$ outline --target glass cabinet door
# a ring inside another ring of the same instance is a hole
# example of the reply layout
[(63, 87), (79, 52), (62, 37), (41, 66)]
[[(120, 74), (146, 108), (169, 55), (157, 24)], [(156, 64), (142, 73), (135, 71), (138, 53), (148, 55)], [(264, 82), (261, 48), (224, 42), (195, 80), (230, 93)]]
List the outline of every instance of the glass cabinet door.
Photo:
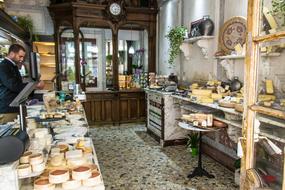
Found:
[[(274, 0), (249, 0), (248, 17), (248, 30), (249, 36), (247, 44), (248, 48), (245, 67), (246, 71), (247, 90), (246, 94), (247, 110), (245, 117), (244, 130), (244, 137), (246, 140), (245, 150), (246, 154), (242, 165), (247, 173), (244, 185), (244, 189), (251, 187), (265, 188), (277, 190), (285, 189), (284, 178), (284, 158), (285, 136), (285, 53), (285, 29), (284, 27), (285, 5), (284, 1)], [(250, 182), (249, 178), (254, 179)]]
[(123, 27), (131, 29), (120, 29), (118, 37), (118, 54), (119, 62), (118, 66), (119, 74), (119, 85), (120, 89), (133, 88), (144, 88), (146, 84), (146, 73), (148, 72), (147, 52), (148, 44), (148, 39), (147, 32), (143, 30), (134, 29), (135, 25), (127, 25)]
[(94, 28), (80, 28), (80, 30), (83, 34), (84, 38), (82, 41), (83, 44), (82, 49), (83, 54), (80, 55), (81, 61), (81, 69), (82, 83), (85, 83), (86, 91), (101, 90), (105, 89), (107, 87), (112, 87), (112, 34), (110, 29)]
[(60, 67), (62, 89), (67, 91), (72, 89), (75, 82), (75, 47), (73, 30), (71, 29), (67, 29), (65, 30), (64, 30), (60, 37), (60, 63), (59, 67)]

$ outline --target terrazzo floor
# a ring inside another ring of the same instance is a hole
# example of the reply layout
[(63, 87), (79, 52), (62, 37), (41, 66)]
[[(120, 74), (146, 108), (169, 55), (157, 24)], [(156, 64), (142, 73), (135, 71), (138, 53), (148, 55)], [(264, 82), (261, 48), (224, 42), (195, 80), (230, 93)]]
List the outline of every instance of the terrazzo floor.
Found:
[(203, 165), (206, 170), (215, 175), (215, 179), (210, 179), (203, 177), (193, 178), (189, 180), (186, 176), (197, 166), (197, 157), (193, 158), (191, 156), (184, 146), (174, 146), (163, 148), (151, 137), (147, 134), (145, 126), (140, 124), (131, 124), (118, 126), (107, 126), (90, 129), (92, 138), (94, 143), (102, 174), (106, 190), (194, 190), (234, 190), (238, 189), (234, 184), (234, 174), (207, 156), (203, 155)]

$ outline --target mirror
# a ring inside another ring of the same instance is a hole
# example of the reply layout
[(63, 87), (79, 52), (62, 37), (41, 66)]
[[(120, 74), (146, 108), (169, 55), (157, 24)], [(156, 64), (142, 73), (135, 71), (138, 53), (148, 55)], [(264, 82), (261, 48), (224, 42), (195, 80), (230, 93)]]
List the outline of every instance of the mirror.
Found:
[(118, 55), (119, 61), (118, 65), (119, 75), (119, 85), (120, 89), (131, 88), (141, 88), (145, 87), (146, 83), (146, 78), (148, 70), (148, 58), (147, 54), (148, 50), (148, 35), (147, 31), (134, 24), (126, 24), (119, 30), (118, 37)]

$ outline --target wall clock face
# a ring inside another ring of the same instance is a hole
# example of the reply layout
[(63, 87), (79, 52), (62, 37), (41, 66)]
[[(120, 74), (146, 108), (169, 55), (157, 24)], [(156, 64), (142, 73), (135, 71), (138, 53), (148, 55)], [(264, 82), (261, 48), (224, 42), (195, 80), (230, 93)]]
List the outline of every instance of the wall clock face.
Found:
[(246, 40), (246, 19), (242, 17), (234, 17), (226, 22), (223, 26), (220, 36), (220, 42), (221, 48), (225, 53), (229, 54), (233, 51), (235, 50), (235, 46), (239, 43), (242, 47)]
[(113, 15), (118, 16), (121, 12), (122, 11), (121, 6), (117, 3), (112, 3), (109, 8), (110, 13)]

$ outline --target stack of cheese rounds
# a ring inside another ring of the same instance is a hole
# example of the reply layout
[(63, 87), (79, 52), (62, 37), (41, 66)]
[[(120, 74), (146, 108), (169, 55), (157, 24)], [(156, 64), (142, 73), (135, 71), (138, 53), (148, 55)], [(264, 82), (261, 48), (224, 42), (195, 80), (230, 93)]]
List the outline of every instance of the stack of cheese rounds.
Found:
[(22, 157), (20, 157), (20, 164), (17, 169), (19, 178), (20, 177), (24, 177), (29, 175), (33, 172), (40, 172), (44, 171), (45, 167), (45, 163), (43, 157), (44, 156), (40, 153), (33, 153), (30, 151), (28, 151), (24, 153)]

